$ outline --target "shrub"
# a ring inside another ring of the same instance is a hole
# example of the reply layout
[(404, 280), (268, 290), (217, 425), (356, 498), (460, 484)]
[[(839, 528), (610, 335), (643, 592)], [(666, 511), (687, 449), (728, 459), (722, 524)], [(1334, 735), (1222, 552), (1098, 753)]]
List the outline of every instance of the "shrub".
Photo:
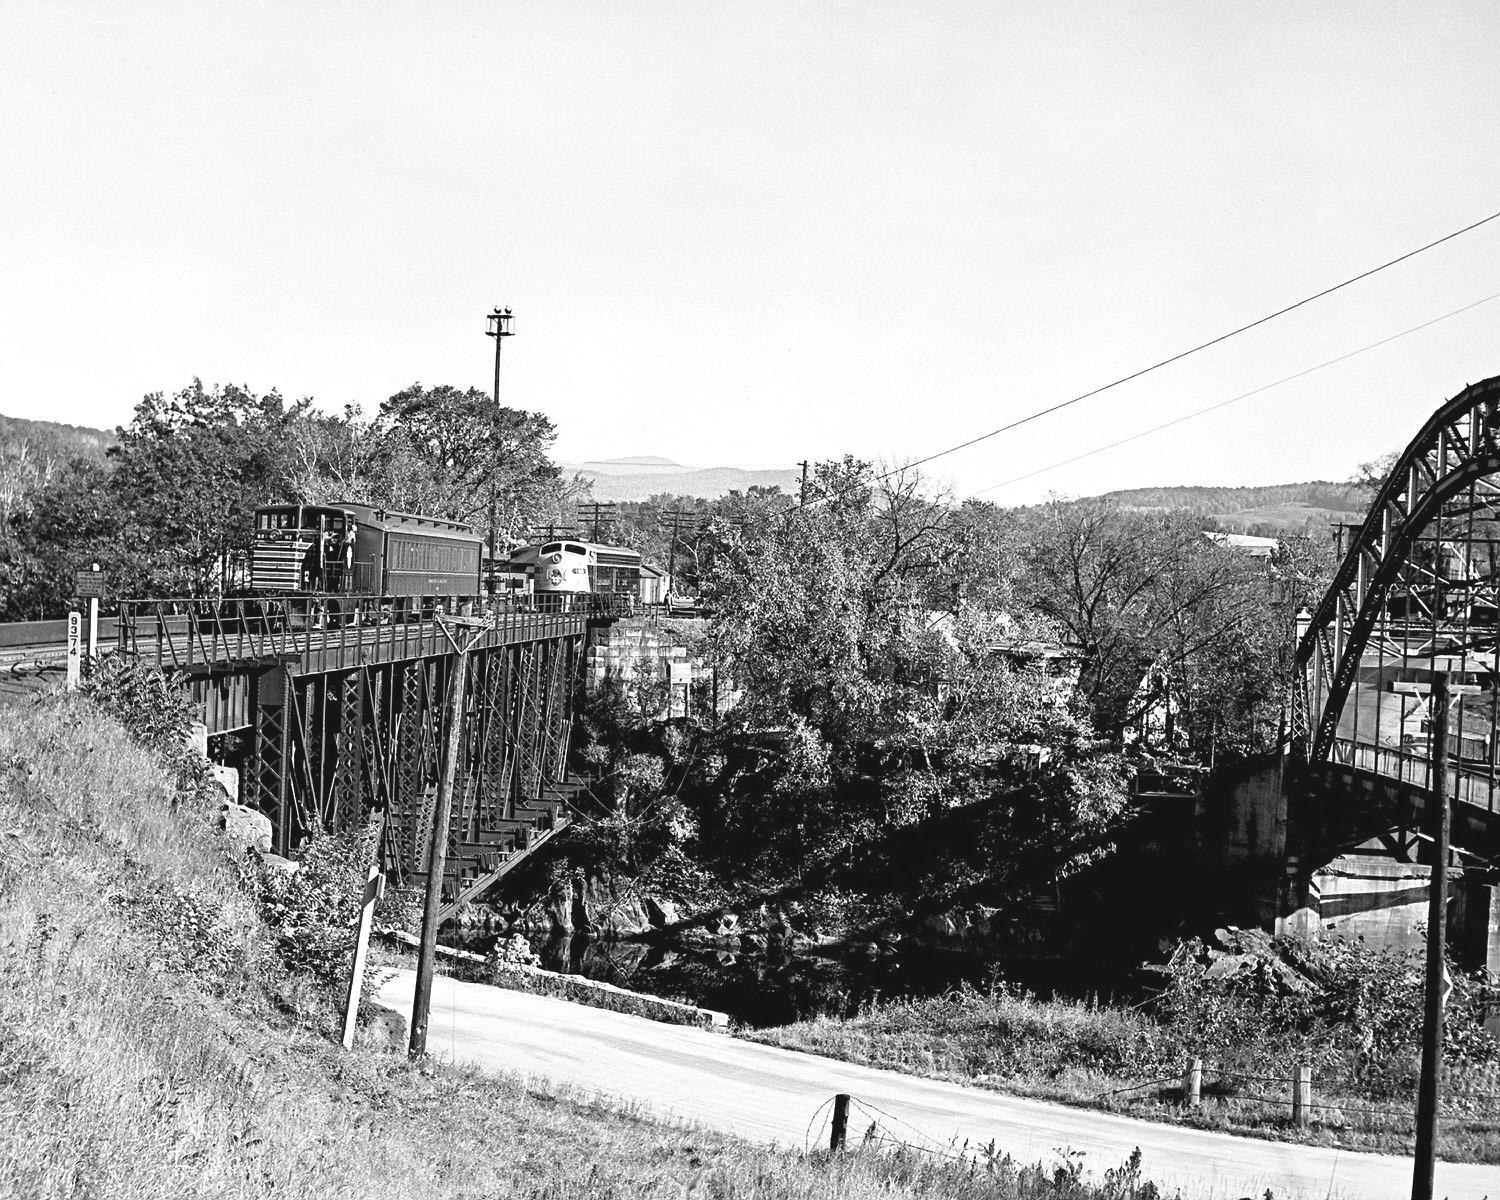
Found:
[(262, 915), (273, 934), (275, 946), (288, 967), (307, 972), (327, 984), (343, 982), (352, 963), (353, 935), (362, 901), (375, 826), (341, 834), (319, 834), (310, 839), (299, 855), (295, 872), (278, 866), (261, 867), (257, 892)]
[(194, 704), (181, 684), (158, 669), (118, 654), (101, 658), (80, 689), (103, 711), (121, 722), (137, 742), (159, 756), (167, 765), (179, 789), (198, 790), (213, 780), (208, 764), (188, 746), (188, 734), (197, 717)]
[[(1269, 936), (1231, 930), (1221, 936), (1242, 952), (1225, 956), (1195, 940), (1182, 945), (1168, 968), (1170, 983), (1159, 1001), (1158, 1014), (1181, 1047), (1226, 1067), (1253, 1071), (1270, 1063), (1284, 1064), (1294, 1052), (1320, 1079), (1370, 1095), (1403, 1095), (1416, 1082), (1423, 1017), (1424, 950), (1377, 950), (1357, 941)], [(1483, 1029), (1487, 989), (1482, 974), (1469, 974), (1449, 965), (1454, 986), (1445, 1013), (1444, 1060), (1460, 1072), (1488, 1070), (1500, 1061), (1500, 1044)]]

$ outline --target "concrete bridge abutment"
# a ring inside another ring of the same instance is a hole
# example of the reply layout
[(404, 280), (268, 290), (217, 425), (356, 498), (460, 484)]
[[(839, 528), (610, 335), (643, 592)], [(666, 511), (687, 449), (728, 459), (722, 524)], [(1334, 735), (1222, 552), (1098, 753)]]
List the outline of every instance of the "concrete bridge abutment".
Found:
[[(1209, 783), (1198, 806), (1195, 842), (1202, 852), (1198, 878), (1212, 880), (1217, 893), (1203, 899), (1227, 920), (1248, 921), (1276, 933), (1357, 939), (1372, 947), (1406, 950), (1424, 946), (1430, 890), (1429, 842), (1418, 833), (1424, 818), (1418, 797), (1376, 780), (1346, 778), (1350, 771), (1315, 776), (1285, 756), (1276, 754)], [(1448, 934), (1450, 952), (1462, 967), (1500, 972), (1500, 890), (1492, 869), (1459, 855), (1449, 867)]]

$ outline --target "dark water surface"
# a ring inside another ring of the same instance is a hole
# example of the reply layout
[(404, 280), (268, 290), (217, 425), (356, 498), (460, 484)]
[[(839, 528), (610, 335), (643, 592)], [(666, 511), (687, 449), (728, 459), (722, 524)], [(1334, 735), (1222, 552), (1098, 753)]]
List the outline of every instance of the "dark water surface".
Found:
[[(725, 1012), (738, 1023), (759, 1029), (817, 1016), (849, 1017), (876, 1000), (937, 995), (963, 984), (985, 991), (1000, 979), (1044, 993), (1074, 991), (1058, 978), (1057, 964), (1006, 963), (972, 952), (905, 945), (897, 952), (885, 949), (871, 953), (867, 945), (727, 950), (706, 947), (615, 941), (562, 936), (531, 943), (545, 968), (610, 983), (623, 988)], [(488, 953), (496, 938), (476, 936), (468, 940), (468, 949)]]

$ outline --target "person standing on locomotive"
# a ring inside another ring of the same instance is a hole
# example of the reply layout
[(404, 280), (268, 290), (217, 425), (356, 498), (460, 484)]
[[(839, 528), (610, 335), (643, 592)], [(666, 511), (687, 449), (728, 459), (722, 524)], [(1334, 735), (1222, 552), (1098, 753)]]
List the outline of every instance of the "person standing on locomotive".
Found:
[(342, 590), (349, 592), (355, 591), (354, 570), (357, 524), (352, 517), (347, 517), (346, 527), (342, 535), (340, 559), (342, 574)]
[(301, 573), (301, 582), (302, 590), (316, 592), (322, 590), (324, 571), (323, 564), (324, 560), (323, 545), (318, 539), (314, 539), (309, 546), (303, 558)]
[(316, 591), (339, 591), (339, 582), (337, 576), (335, 549), (335, 535), (331, 530), (324, 528), (320, 539), (316, 544), (321, 559)]

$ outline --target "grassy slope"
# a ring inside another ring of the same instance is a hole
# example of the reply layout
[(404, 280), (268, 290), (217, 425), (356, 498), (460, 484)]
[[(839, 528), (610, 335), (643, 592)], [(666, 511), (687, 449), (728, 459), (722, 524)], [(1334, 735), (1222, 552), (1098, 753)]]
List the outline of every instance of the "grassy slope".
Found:
[(8, 712), (0, 730), (0, 1165), (0, 1197), (343, 1197), (470, 1196), (1045, 1197), (1100, 1197), (1106, 1193), (1000, 1163), (976, 1172), (939, 1159), (847, 1155), (834, 1160), (775, 1151), (651, 1118), (627, 1108), (435, 1065), (409, 1066), (404, 1055), (372, 1047), (345, 1054), (332, 1042), (329, 998), (279, 968), (237, 872), (208, 831), (210, 813), (193, 800), (174, 810), (173, 790), (156, 764), (84, 700), (71, 699)]
[[(778, 1028), (742, 1033), (752, 1040), (874, 1066), (1146, 1118), (1266, 1137), (1410, 1154), (1415, 1127), (1408, 1113), (1388, 1117), (1377, 1113), (1403, 1107), (1395, 1102), (1315, 1094), (1314, 1103), (1336, 1106), (1315, 1110), (1310, 1129), (1296, 1129), (1289, 1116), (1290, 1085), (1275, 1080), (1286, 1071), (1276, 1063), (1259, 1068), (1263, 1075), (1250, 1081), (1204, 1078), (1203, 1107), (1188, 1112), (1180, 1106), (1180, 1084), (1170, 1077), (1160, 1086), (1110, 1095), (1157, 1078), (1175, 1076), (1174, 1069), (1132, 1070), (1121, 1065), (1133, 1061), (1157, 1064), (1172, 1056), (1162, 1050), (1160, 1027), (1133, 1010), (969, 992), (924, 999), (890, 1001), (847, 1021), (821, 1017)], [(1452, 1094), (1444, 1101), (1453, 1116), (1440, 1129), (1439, 1154), (1450, 1161), (1500, 1162), (1500, 1096), (1471, 1099)]]

